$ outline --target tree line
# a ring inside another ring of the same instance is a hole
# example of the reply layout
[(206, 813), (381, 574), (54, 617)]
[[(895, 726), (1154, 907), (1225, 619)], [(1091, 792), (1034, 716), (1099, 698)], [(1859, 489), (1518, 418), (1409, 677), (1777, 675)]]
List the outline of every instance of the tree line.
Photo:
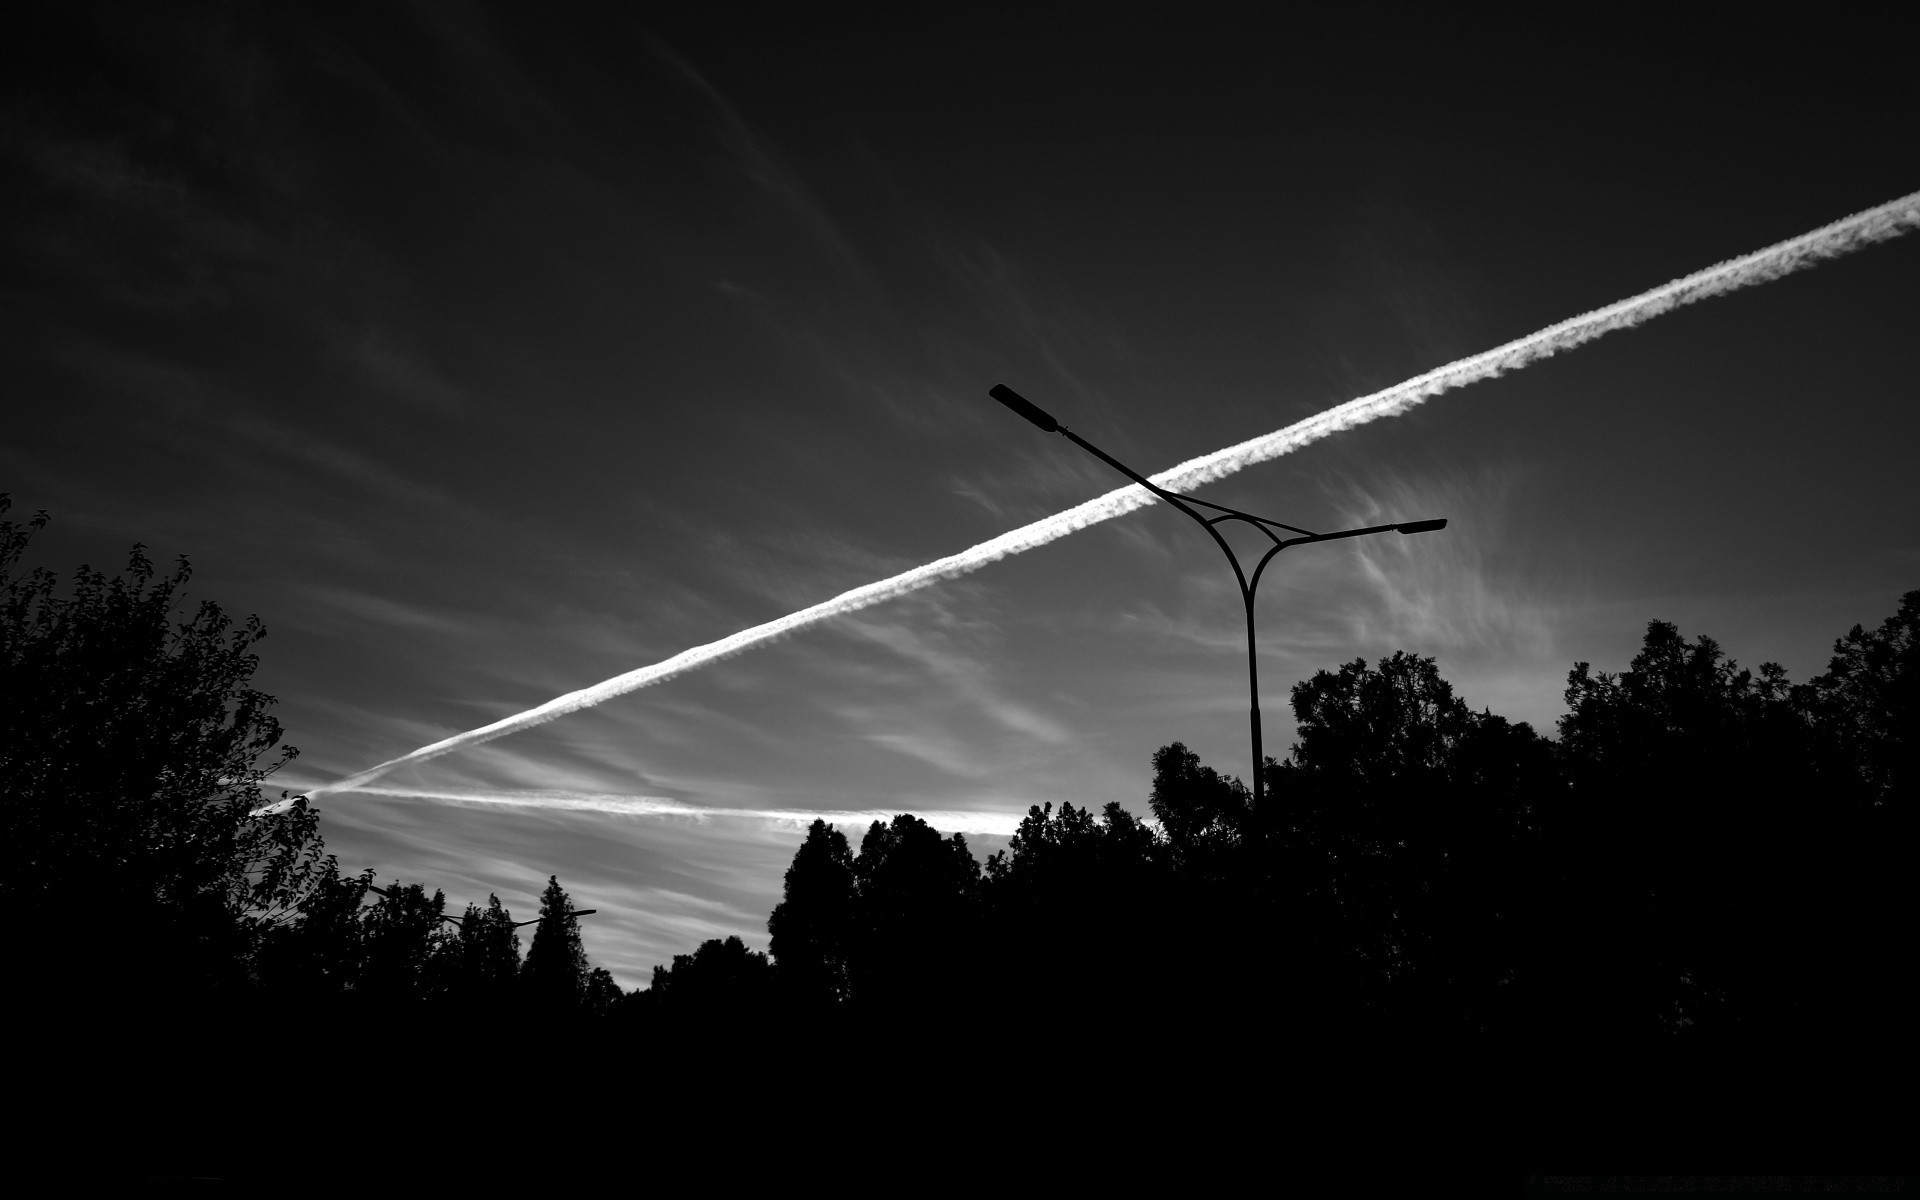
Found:
[(1904, 967), (1915, 922), (1908, 872), (1920, 760), (1920, 590), (1879, 626), (1842, 635), (1826, 673), (1795, 685), (1775, 663), (1743, 670), (1713, 642), (1655, 620), (1624, 671), (1573, 665), (1555, 738), (1463, 703), (1430, 659), (1404, 653), (1321, 671), (1291, 689), (1299, 741), (1263, 767), (1264, 803), (1176, 741), (1154, 753), (1145, 820), (1120, 803), (1032, 807), (1006, 850), (986, 857), (906, 813), (850, 836), (820, 820), (804, 834), (768, 922), (769, 953), (718, 938), (655, 969), (649, 988), (627, 993), (585, 958), (570, 898), (550, 877), (528, 952), (499, 898), (452, 913), (442, 892), (341, 873), (304, 798), (263, 796), (269, 772), (293, 758), (265, 695), (250, 687), (261, 623), (232, 621), (212, 602), (177, 612), (187, 565), (160, 576), (139, 548), (117, 577), (82, 568), (64, 595), (51, 571), (17, 567), (44, 514), (22, 524), (2, 519), (0, 895), (21, 931), (16, 952), (51, 1005), (124, 994), (130, 979), (149, 997), (378, 1021), (403, 1010), (483, 1016), (535, 1012), (647, 1038), (698, 1027), (826, 1028), (968, 1020), (980, 1014), (1071, 1015), (1086, 1040), (1153, 1032), (1160, 1047), (1198, 1055), (1259, 1037), (1324, 1048), (1361, 1044), (1525, 1050), (1905, 1044)]
[[(383, 888), (373, 883), (374, 872), (344, 878), (332, 861), (285, 916), (264, 925), (251, 948), (247, 981), (264, 999), (284, 1005), (352, 1004), (375, 1009), (427, 1005), (462, 1013), (531, 1009), (543, 1013), (591, 1015), (609, 1011), (624, 994), (607, 970), (589, 965), (572, 901), (555, 876), (548, 878), (537, 920), (518, 924), (494, 894), (485, 907), (470, 903), (461, 917), (449, 914), (444, 893), (419, 883)], [(534, 925), (531, 945), (522, 958), (520, 924)]]
[(1910, 873), (1920, 756), (1920, 591), (1909, 592), (1876, 630), (1856, 626), (1837, 641), (1828, 671), (1796, 686), (1776, 663), (1744, 670), (1712, 640), (1655, 620), (1625, 671), (1572, 667), (1556, 738), (1463, 703), (1430, 659), (1404, 653), (1320, 671), (1291, 690), (1299, 740), (1283, 761), (1266, 761), (1264, 806), (1177, 741), (1155, 752), (1147, 823), (1115, 801), (1098, 813), (1069, 804), (1032, 807), (1007, 849), (979, 862), (960, 835), (943, 837), (911, 814), (870, 826), (856, 849), (841, 830), (815, 821), (793, 859), (769, 923), (770, 959), (717, 940), (655, 972), (654, 993), (688, 1015), (749, 1009), (941, 1019), (977, 1012), (1056, 1012), (1119, 1029), (1150, 1029), (1201, 1045), (1220, 1031), (1288, 1030), (1322, 1040), (1524, 1052), (1805, 1051), (1910, 1046), (1904, 986), (1916, 911)]
[[(272, 712), (273, 698), (250, 686), (264, 629), (257, 617), (236, 623), (209, 600), (184, 613), (180, 596), (192, 573), (184, 558), (162, 575), (138, 545), (115, 576), (82, 566), (64, 593), (51, 570), (19, 568), (33, 536), (49, 522), (44, 512), (23, 523), (4, 518), (11, 500), (0, 493), (0, 872), (0, 899), (18, 931), (14, 961), (33, 985), (24, 998), (47, 1012), (95, 1017), (99, 1008), (125, 1009), (130, 980), (142, 1011), (234, 1009), (385, 1019), (397, 1008), (431, 1006), (452, 1013), (526, 1011), (588, 1015), (609, 1011), (623, 995), (610, 973), (587, 962), (572, 899), (552, 876), (541, 896), (538, 920), (517, 924), (497, 896), (452, 915), (443, 893), (420, 884), (380, 886), (371, 870), (349, 877), (325, 848), (317, 813), (303, 797), (265, 795), (266, 779), (296, 756)], [(534, 926), (524, 958), (519, 924)]]

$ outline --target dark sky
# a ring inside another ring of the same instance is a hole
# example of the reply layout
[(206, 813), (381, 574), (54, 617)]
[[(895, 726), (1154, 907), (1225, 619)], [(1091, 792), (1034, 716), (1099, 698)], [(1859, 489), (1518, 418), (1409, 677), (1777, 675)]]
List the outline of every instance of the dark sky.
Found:
[[(1006, 381), (1136, 468), (1153, 471), (1920, 187), (1910, 74), (1897, 39), (1862, 27), (1629, 25), (1595, 10), (1521, 30), (1356, 8), (1337, 25), (1111, 12), (821, 19), (702, 4), (664, 18), (651, 8), (290, 3), (252, 6), (9, 6), (0, 144), (6, 414), (0, 489), (55, 516), (37, 561), (114, 565), (134, 540), (194, 562), (194, 593), (268, 623), (260, 676), (303, 754), (281, 783), (308, 787), (979, 541), (1112, 488), (1106, 467), (1017, 421), (984, 394)], [(1242, 473), (1205, 494), (1308, 528), (1445, 515), (1446, 534), (1290, 550), (1263, 589), (1261, 638), (1270, 753), (1291, 742), (1285, 690), (1313, 670), (1402, 648), (1433, 656), (1471, 703), (1551, 728), (1571, 662), (1623, 667), (1650, 618), (1715, 636), (1743, 664), (1777, 659), (1803, 680), (1850, 624), (1879, 622), (1919, 580), (1920, 237), (1906, 239), (1675, 315)], [(1235, 774), (1246, 770), (1240, 608), (1217, 552), (1176, 513), (1152, 509), (671, 683), (382, 781), (469, 802), (352, 793), (327, 798), (325, 833), (344, 864), (527, 910), (550, 872), (593, 908), (588, 950), (628, 982), (706, 937), (738, 932), (756, 947), (801, 827), (787, 817), (647, 815), (648, 804), (762, 813), (936, 811), (987, 849), (1030, 802), (1145, 805), (1149, 754), (1176, 738)]]

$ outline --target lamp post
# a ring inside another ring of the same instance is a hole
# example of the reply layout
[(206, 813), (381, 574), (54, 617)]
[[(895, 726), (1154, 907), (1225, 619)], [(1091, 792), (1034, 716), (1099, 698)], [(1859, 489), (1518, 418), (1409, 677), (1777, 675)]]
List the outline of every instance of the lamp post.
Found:
[[(1446, 519), (1436, 519), (1375, 526), (1320, 534), (1163, 489), (1080, 437), (1031, 402), (1003, 384), (994, 386), (988, 394), (1044, 432), (1061, 434), (1195, 520), (1223, 551), (1233, 569), (1243, 600), (1247, 638), (1252, 764), (1252, 794), (1256, 810), (1262, 801), (1261, 773), (1263, 754), (1255, 633), (1255, 594), (1264, 569), (1278, 552), (1292, 546), (1391, 532), (1412, 534), (1445, 529)], [(1217, 527), (1228, 521), (1240, 521), (1252, 526), (1273, 541), (1249, 575)], [(1204, 517), (1193, 505), (1212, 510), (1221, 515)], [(1298, 536), (1283, 537), (1277, 530)]]

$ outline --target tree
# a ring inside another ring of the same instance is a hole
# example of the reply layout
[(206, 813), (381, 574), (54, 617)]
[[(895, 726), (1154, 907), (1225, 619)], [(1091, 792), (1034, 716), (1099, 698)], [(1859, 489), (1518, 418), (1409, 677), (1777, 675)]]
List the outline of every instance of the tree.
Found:
[(1299, 740), (1290, 757), (1327, 777), (1346, 777), (1357, 783), (1402, 787), (1427, 781), (1447, 770), (1456, 746), (1472, 727), (1474, 715), (1439, 674), (1434, 660), (1399, 651), (1380, 661), (1376, 670), (1359, 658), (1333, 672), (1322, 671), (1296, 685), (1291, 694)]
[(701, 944), (692, 955), (676, 955), (670, 967), (656, 966), (643, 1003), (654, 1012), (678, 1021), (726, 1024), (764, 1015), (774, 1000), (774, 971), (765, 953), (750, 952), (738, 935), (723, 939), (711, 939)]
[(1905, 808), (1910, 811), (1920, 790), (1920, 590), (1906, 592), (1896, 613), (1870, 634), (1858, 624), (1836, 642), (1828, 671), (1808, 684), (1797, 698), (1858, 777), (1871, 804)]
[(1486, 1028), (1497, 993), (1513, 975), (1523, 951), (1532, 883), (1524, 864), (1537, 839), (1537, 808), (1558, 779), (1550, 745), (1528, 726), (1469, 709), (1440, 675), (1434, 660), (1398, 651), (1372, 667), (1360, 659), (1301, 681), (1292, 692), (1299, 741), (1269, 775), (1273, 812), (1262, 817), (1274, 887), (1291, 892), (1287, 917), (1329, 939), (1319, 947), (1370, 1001), (1401, 1014)]
[(853, 865), (857, 897), (850, 960), (853, 999), (870, 1010), (902, 1015), (959, 1006), (973, 968), (981, 867), (959, 833), (946, 840), (918, 816), (899, 814), (890, 824), (876, 821), (869, 827)]
[(450, 951), (452, 963), (450, 989), (460, 998), (478, 1005), (496, 1007), (505, 1003), (511, 995), (521, 967), (520, 939), (509, 911), (504, 908), (496, 895), (490, 894), (487, 908), (469, 903)]
[(844, 834), (822, 820), (815, 819), (784, 877), (783, 898), (769, 917), (770, 948), (784, 987), (802, 1006), (835, 1006), (848, 998), (850, 985), (848, 958), (855, 912), (855, 888), (852, 851)]
[(609, 971), (603, 968), (592, 968), (583, 987), (582, 1006), (586, 1013), (596, 1016), (606, 1016), (612, 1014), (628, 997)]
[(279, 1007), (336, 1000), (359, 989), (364, 959), (363, 903), (372, 888), (373, 872), (369, 870), (356, 877), (341, 877), (337, 863), (329, 860), (324, 871), (290, 911), (268, 925), (256, 948), (253, 962), (255, 979)]
[[(1004, 851), (989, 857), (985, 872), (1003, 898), (1019, 897), (1026, 905), (1049, 908), (1065, 905), (1088, 910), (1107, 907), (1114, 896), (1146, 886), (1164, 868), (1166, 843), (1117, 802), (1109, 802), (1097, 820), (1091, 810), (1063, 803), (1056, 814), (1053, 804), (1031, 807)], [(1177, 743), (1163, 750), (1157, 759), (1169, 758), (1167, 751), (1181, 749)]]
[[(183, 618), (181, 593), (191, 576), (185, 559), (161, 578), (139, 545), (118, 577), (81, 566), (64, 596), (51, 570), (16, 570), (32, 536), (48, 524), (43, 512), (24, 524), (0, 519), (0, 859), (0, 902), (24, 934), (21, 957), (42, 962), (49, 985), (63, 977), (84, 990), (98, 971), (127, 972), (158, 988), (236, 983), (263, 915), (287, 911), (327, 869), (315, 813), (299, 798), (267, 813), (262, 783), (297, 752), (282, 745), (271, 697), (250, 686), (264, 627), (253, 617), (237, 626), (210, 600)], [(84, 941), (64, 931), (87, 929)]]
[(1816, 984), (1806, 967), (1817, 958), (1837, 844), (1830, 811), (1832, 778), (1822, 778), (1816, 734), (1777, 663), (1744, 671), (1708, 636), (1688, 642), (1671, 623), (1653, 621), (1628, 669), (1614, 676), (1577, 663), (1569, 675), (1559, 748), (1571, 783), (1566, 804), (1550, 815), (1551, 850), (1561, 872), (1558, 941), (1565, 947), (1561, 1003), (1598, 1036), (1625, 1038), (1748, 1034), (1790, 1020)]
[(1188, 866), (1216, 858), (1238, 844), (1251, 813), (1251, 795), (1246, 785), (1202, 764), (1197, 755), (1178, 741), (1158, 749), (1152, 760), (1154, 775), (1149, 805), (1178, 857)]
[[(1172, 894), (1172, 856), (1167, 843), (1115, 801), (1106, 805), (1100, 817), (1069, 803), (1031, 807), (1005, 850), (989, 857), (985, 870), (985, 893), (993, 958), (989, 971), (1000, 1003), (1030, 1011), (1071, 1011), (1125, 1025), (1164, 1010), (1164, 1000), (1142, 984), (1144, 962), (1179, 962), (1191, 944), (1192, 931)], [(1156, 978), (1185, 987), (1192, 979), (1169, 980), (1163, 971)]]
[(445, 895), (438, 888), (429, 898), (422, 883), (388, 888), (377, 903), (362, 914), (363, 957), (359, 990), (370, 999), (387, 1003), (420, 1001), (445, 990), (454, 939), (444, 923)]
[(1812, 725), (1828, 794), (1825, 816), (1836, 844), (1821, 894), (1831, 900), (1819, 936), (1827, 952), (1820, 966), (1828, 988), (1817, 1007), (1827, 1013), (1827, 1023), (1865, 1042), (1893, 1043), (1896, 1031), (1912, 1027), (1906, 1010), (1905, 957), (1887, 949), (1911, 942), (1919, 914), (1910, 878), (1920, 786), (1920, 589), (1902, 595), (1897, 612), (1870, 633), (1857, 624), (1836, 642), (1828, 671), (1796, 691), (1795, 700)]
[(589, 969), (573, 904), (555, 876), (551, 877), (541, 897), (539, 918), (521, 975), (525, 993), (535, 1005), (545, 1008), (573, 1010), (579, 1006), (584, 996)]

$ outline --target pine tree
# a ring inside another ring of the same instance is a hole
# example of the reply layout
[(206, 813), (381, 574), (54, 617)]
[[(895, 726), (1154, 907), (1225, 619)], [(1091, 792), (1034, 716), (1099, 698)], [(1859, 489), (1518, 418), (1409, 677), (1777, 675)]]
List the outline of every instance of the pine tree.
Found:
[(583, 1002), (589, 969), (573, 904), (555, 876), (550, 876), (549, 883), (541, 896), (540, 915), (521, 976), (526, 994), (531, 1002), (540, 1007), (574, 1009)]

